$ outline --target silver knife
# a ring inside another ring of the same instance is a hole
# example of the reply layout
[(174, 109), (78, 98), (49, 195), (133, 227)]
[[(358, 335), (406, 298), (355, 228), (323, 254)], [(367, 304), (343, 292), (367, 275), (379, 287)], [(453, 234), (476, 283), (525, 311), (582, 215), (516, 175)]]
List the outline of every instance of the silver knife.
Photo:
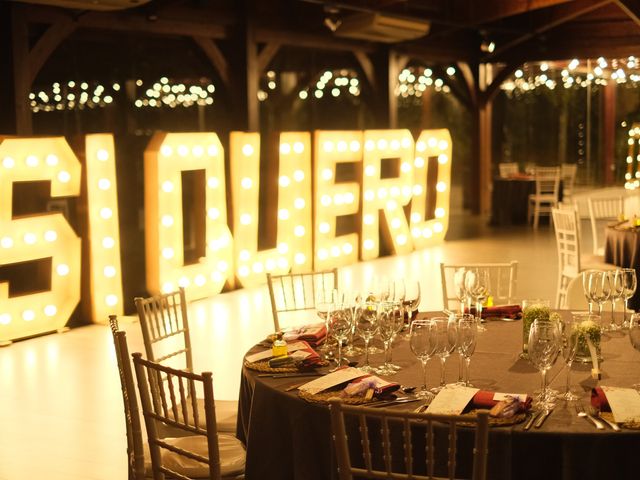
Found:
[(538, 416), (540, 415), (541, 411), (535, 411), (537, 412), (533, 412), (530, 417), (526, 424), (524, 425), (523, 430), (529, 430)]
[(423, 399), (415, 397), (411, 397), (409, 398), (401, 398), (393, 400), (383, 400), (370, 403), (363, 406), (376, 408), (391, 405), (415, 402)]
[(535, 423), (534, 427), (536, 428), (540, 428), (546, 419), (551, 413), (553, 410), (553, 408), (547, 408), (549, 409), (544, 409), (541, 415), (540, 415)]

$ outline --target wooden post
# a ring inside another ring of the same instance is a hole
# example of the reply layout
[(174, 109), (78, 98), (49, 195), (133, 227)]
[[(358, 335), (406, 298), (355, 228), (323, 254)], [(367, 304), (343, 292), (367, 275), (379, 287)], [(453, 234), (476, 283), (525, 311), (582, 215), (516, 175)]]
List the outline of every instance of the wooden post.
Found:
[(28, 25), (22, 9), (14, 6), (12, 13), (12, 29), (13, 63), (14, 103), (16, 122), (16, 134), (21, 135), (29, 135), (33, 133), (31, 112), (29, 106), (29, 101), (28, 97), (31, 84), (29, 80), (30, 76), (29, 63), (29, 42)]
[(602, 99), (602, 113), (603, 159), (603, 170), (602, 172), (605, 186), (613, 185), (615, 179), (615, 135), (616, 113), (615, 109), (616, 103), (616, 91), (617, 87), (615, 82), (609, 82), (604, 88)]
[(13, 71), (12, 33), (11, 24), (12, 19), (11, 10), (12, 6), (10, 2), (0, 2), (0, 103), (3, 107), (3, 113), (0, 117), (0, 135), (5, 134), (12, 134), (16, 132), (16, 113), (14, 108), (8, 106), (14, 105), (15, 99)]
[[(477, 190), (478, 208), (480, 214), (484, 215), (490, 213), (491, 203), (492, 163), (492, 99), (485, 95), (481, 95), (482, 99), (477, 105), (478, 112), (479, 152), (479, 163), (477, 183), (476, 188)], [(481, 64), (479, 67), (479, 81), (478, 85), (481, 91), (485, 93), (493, 78), (492, 64)]]

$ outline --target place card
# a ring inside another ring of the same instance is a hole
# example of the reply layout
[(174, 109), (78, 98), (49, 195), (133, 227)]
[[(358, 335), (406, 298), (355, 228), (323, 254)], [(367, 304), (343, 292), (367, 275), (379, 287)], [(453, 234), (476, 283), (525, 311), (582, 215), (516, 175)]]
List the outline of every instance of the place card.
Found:
[[(260, 361), (269, 359), (273, 357), (272, 350), (268, 349), (254, 354), (248, 355), (245, 359), (250, 363), (254, 363)], [(296, 342), (287, 345), (287, 349), (288, 353), (290, 353), (308, 348), (308, 345), (304, 342)]]
[(493, 400), (496, 401), (502, 401), (507, 400), (507, 397), (512, 397), (518, 399), (520, 402), (525, 403), (527, 399), (527, 394), (506, 393), (496, 392), (494, 394)]
[(462, 413), (479, 389), (455, 385), (448, 385), (440, 391), (432, 401), (426, 411), (428, 413), (452, 415), (458, 415)]
[(369, 374), (362, 370), (352, 367), (347, 367), (333, 372), (305, 384), (299, 387), (299, 390), (312, 394), (316, 394), (322, 391), (360, 377), (366, 376)]
[(605, 394), (612, 411), (615, 421), (619, 423), (628, 422), (640, 422), (640, 394), (637, 390), (630, 388), (611, 387), (603, 386), (602, 389)]

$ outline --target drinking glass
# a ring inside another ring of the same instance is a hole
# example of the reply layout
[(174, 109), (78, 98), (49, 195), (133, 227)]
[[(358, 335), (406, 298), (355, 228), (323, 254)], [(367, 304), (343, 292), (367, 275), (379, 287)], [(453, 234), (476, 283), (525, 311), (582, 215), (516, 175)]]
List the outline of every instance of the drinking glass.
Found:
[(566, 384), (565, 393), (560, 397), (567, 401), (573, 401), (579, 398), (571, 392), (570, 383), (570, 376), (572, 364), (575, 358), (577, 349), (578, 341), (577, 322), (575, 316), (571, 319), (563, 319), (561, 322), (561, 349), (563, 358), (567, 367)]
[(466, 269), (463, 267), (455, 270), (453, 279), (455, 294), (459, 301), (460, 305), (460, 313), (465, 314), (465, 306), (468, 301), (470, 307), (470, 301), (467, 294), (465, 287), (465, 281)]
[(404, 321), (401, 302), (395, 301), (388, 301), (379, 303), (378, 318), (378, 332), (383, 342), (384, 348), (385, 360), (383, 365), (375, 370), (378, 373), (384, 375), (394, 374), (399, 367), (391, 364), (391, 347), (392, 341)]
[(351, 311), (349, 305), (342, 303), (333, 303), (328, 311), (327, 320), (333, 336), (336, 340), (338, 349), (335, 361), (338, 368), (342, 365), (342, 345), (347, 339), (351, 330), (353, 320)]
[(431, 398), (432, 394), (427, 387), (427, 362), (435, 353), (437, 342), (435, 332), (435, 322), (428, 319), (417, 319), (412, 322), (410, 328), (410, 337), (409, 341), (411, 350), (421, 363), (423, 371), (423, 384), (420, 391), (417, 395), (420, 398)]
[(465, 368), (464, 381), (461, 382), (463, 376), (459, 375), (459, 383), (462, 383), (466, 386), (472, 386), (469, 380), (469, 370), (471, 357), (475, 350), (477, 338), (477, 321), (472, 315), (466, 314), (461, 315), (456, 315), (455, 319), (457, 326), (457, 346), (461, 361), (461, 367), (464, 362)]
[(611, 287), (608, 273), (605, 271), (593, 271), (589, 278), (589, 290), (591, 297), (598, 306), (600, 318), (602, 318), (602, 313), (603, 305), (609, 298), (611, 291)]
[(360, 355), (364, 352), (361, 348), (354, 345), (354, 341), (356, 324), (356, 318), (357, 306), (361, 299), (360, 295), (358, 292), (350, 290), (339, 290), (338, 295), (340, 300), (351, 313), (352, 318), (351, 325), (351, 329), (348, 335), (347, 344), (343, 351), (344, 356), (353, 356)]
[(616, 322), (615, 312), (615, 302), (623, 297), (624, 289), (622, 274), (622, 270), (618, 269), (608, 272), (611, 289), (610, 297), (611, 305), (611, 319), (610, 330), (621, 330), (624, 319), (620, 322)]
[(368, 290), (368, 294), (365, 298), (366, 301), (376, 301), (380, 302), (389, 299), (391, 287), (389, 280), (386, 276), (380, 276), (374, 275), (371, 284)]
[(594, 270), (588, 270), (583, 272), (582, 273), (582, 280), (583, 292), (587, 301), (589, 314), (593, 314), (593, 305), (594, 301), (591, 294), (590, 285), (590, 280), (592, 273), (593, 275)]
[(435, 323), (436, 349), (435, 353), (440, 359), (440, 382), (439, 386), (432, 389), (432, 392), (436, 393), (443, 389), (446, 385), (445, 378), (445, 372), (446, 360), (455, 349), (457, 345), (457, 325), (454, 317), (436, 317), (432, 319)]
[(478, 331), (483, 331), (486, 329), (481, 325), (482, 321), (481, 312), (482, 314), (482, 303), (486, 300), (489, 295), (489, 274), (487, 270), (480, 268), (466, 270), (464, 280), (465, 290), (469, 298), (469, 312), (471, 312), (471, 303), (475, 301), (476, 316), (478, 320)]
[(558, 357), (560, 346), (560, 333), (559, 322), (537, 319), (532, 324), (529, 335), (528, 348), (528, 355), (531, 362), (541, 373), (542, 386), (540, 396), (536, 399), (539, 406), (543, 408), (547, 408), (553, 405), (553, 398), (548, 391), (546, 375), (548, 371), (554, 364)]
[(418, 311), (418, 307), (420, 303), (421, 295), (420, 282), (413, 280), (405, 280), (405, 292), (404, 307), (406, 308), (407, 316), (409, 320), (413, 318), (417, 315)]
[(624, 287), (622, 296), (624, 300), (624, 315), (623, 328), (629, 326), (626, 317), (628, 307), (628, 301), (634, 294), (636, 290), (637, 286), (637, 280), (636, 273), (635, 269), (631, 268), (622, 269), (622, 278)]
[(376, 302), (365, 301), (359, 305), (356, 317), (356, 327), (358, 332), (365, 342), (365, 365), (359, 368), (370, 373), (375, 371), (369, 364), (369, 344), (371, 340), (376, 333), (378, 328), (378, 303)]
[(328, 313), (334, 301), (334, 299), (337, 295), (337, 290), (333, 289), (325, 289), (321, 288), (316, 291), (315, 298), (315, 307), (317, 315), (325, 324), (327, 332), (325, 341), (318, 349), (318, 351), (325, 354), (325, 356), (329, 356), (331, 351), (331, 345), (333, 341), (329, 323), (328, 322)]
[[(629, 335), (630, 341), (634, 349), (640, 351), (640, 314), (635, 313), (631, 315), (629, 323)], [(640, 391), (640, 382), (633, 385), (636, 390)]]

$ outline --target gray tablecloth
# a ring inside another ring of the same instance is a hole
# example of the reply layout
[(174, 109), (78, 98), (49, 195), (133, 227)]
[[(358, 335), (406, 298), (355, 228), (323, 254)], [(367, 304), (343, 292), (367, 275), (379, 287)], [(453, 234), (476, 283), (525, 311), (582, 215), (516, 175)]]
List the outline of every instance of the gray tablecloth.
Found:
[[(330, 435), (329, 411), (325, 406), (308, 403), (298, 398), (296, 392), (284, 392), (285, 387), (306, 380), (298, 378), (277, 379), (258, 377), (258, 373), (245, 368), (242, 373), (238, 435), (247, 445), (246, 479), (279, 479), (320, 480), (336, 478), (336, 470)], [(521, 425), (492, 428), (490, 434), (488, 479), (588, 479), (638, 479), (637, 462), (632, 452), (640, 446), (640, 431), (625, 431), (618, 433), (609, 430), (597, 431), (590, 423), (577, 417), (573, 409), (559, 400), (556, 409), (541, 428), (524, 432)], [(531, 393), (540, 387), (540, 375), (527, 361), (519, 358), (522, 345), (521, 322), (496, 322), (487, 323), (487, 331), (480, 334), (477, 348), (471, 363), (471, 381), (480, 388), (513, 393)], [(627, 337), (605, 337), (602, 342), (603, 375), (600, 385), (629, 386), (640, 381), (640, 353), (633, 350)], [(409, 350), (407, 340), (398, 340), (393, 353), (393, 360), (404, 368), (398, 373), (387, 378), (405, 385), (420, 385), (421, 368)], [(589, 390), (595, 383), (590, 377), (590, 366), (573, 364), (572, 383), (574, 391), (580, 394), (584, 405), (589, 405)], [(556, 389), (562, 389), (566, 377), (561, 358), (548, 375)], [(454, 354), (447, 362), (447, 381), (457, 380), (458, 357)], [(429, 386), (434, 386), (439, 378), (439, 359), (431, 359), (429, 366)], [(373, 355), (372, 363), (382, 362), (382, 355)], [(393, 408), (415, 408), (414, 403)]]
[[(620, 267), (635, 269), (638, 280), (640, 280), (640, 248), (639, 233), (638, 229), (622, 229), (614, 227), (607, 227), (605, 230), (605, 246), (604, 259), (606, 263), (610, 263)], [(629, 299), (628, 304), (629, 308), (636, 311), (640, 309), (640, 288), (637, 288), (634, 296)]]

